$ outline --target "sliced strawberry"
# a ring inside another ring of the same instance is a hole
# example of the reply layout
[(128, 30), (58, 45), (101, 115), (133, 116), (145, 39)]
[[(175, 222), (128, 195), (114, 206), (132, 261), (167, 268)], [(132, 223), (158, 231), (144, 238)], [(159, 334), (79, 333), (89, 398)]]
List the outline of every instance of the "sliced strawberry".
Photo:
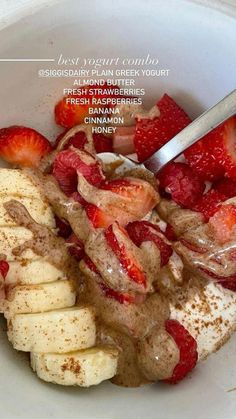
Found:
[(98, 153), (109, 152), (113, 152), (113, 143), (112, 138), (109, 137), (102, 134), (93, 134), (93, 138), (94, 146), (97, 154)]
[(103, 283), (101, 282), (99, 285), (101, 289), (107, 298), (115, 299), (117, 301), (121, 304), (130, 304), (135, 302), (135, 297), (127, 293), (121, 293), (117, 291), (114, 290)]
[(130, 154), (135, 152), (134, 146), (134, 142), (135, 126), (125, 126), (123, 127), (117, 127), (115, 132), (113, 136), (113, 144), (114, 152), (119, 153), (125, 155)]
[(84, 207), (86, 206), (87, 202), (88, 201), (84, 200), (79, 192), (73, 192), (70, 196), (70, 198), (79, 203)]
[(226, 205), (221, 205), (221, 206), (217, 211), (209, 220), (208, 224), (213, 232), (214, 236), (218, 242), (223, 244), (224, 243), (230, 240), (233, 230), (236, 224), (236, 206), (228, 204), (229, 205), (225, 204)]
[(192, 208), (195, 211), (200, 212), (202, 213), (204, 217), (206, 222), (210, 219), (209, 218), (213, 216), (218, 209), (222, 202), (224, 202), (227, 198), (222, 193), (217, 191), (218, 190), (211, 189), (206, 193), (204, 194)]
[(235, 151), (236, 137), (236, 117), (234, 116), (202, 138), (202, 139), (188, 149), (184, 154), (186, 159), (193, 169), (205, 180), (216, 180), (225, 175), (236, 179), (236, 155)]
[(223, 178), (216, 182), (212, 185), (212, 189), (216, 190), (218, 192), (226, 197), (226, 199), (229, 199), (233, 197), (236, 197), (236, 180), (227, 178)]
[(169, 259), (173, 252), (171, 246), (166, 243), (164, 236), (162, 232), (158, 226), (149, 222), (145, 221), (134, 221), (136, 222), (129, 223), (126, 228), (129, 235), (133, 242), (139, 247), (140, 247), (143, 242), (150, 241), (155, 243), (160, 252), (161, 260), (161, 267), (167, 264)]
[(85, 254), (83, 258), (83, 260), (89, 269), (94, 273), (98, 275), (100, 275), (100, 274), (96, 266), (92, 260), (91, 260), (87, 254)]
[[(112, 224), (106, 230), (104, 234), (106, 239), (107, 243), (117, 257), (121, 265), (127, 274), (130, 278), (130, 279), (146, 288), (147, 282), (146, 276), (138, 262), (134, 260), (133, 254), (127, 249), (123, 243), (119, 241), (114, 233)], [(120, 228), (117, 223), (117, 227), (123, 235), (128, 236), (127, 232), (121, 227)]]
[(9, 270), (9, 266), (8, 262), (4, 261), (6, 260), (1, 260), (0, 263), (0, 273), (4, 279), (5, 279)]
[(175, 102), (172, 98), (165, 94), (157, 104), (160, 111), (160, 116), (153, 119), (140, 119), (137, 121), (134, 139), (134, 144), (135, 150), (138, 156), (138, 160), (141, 162), (149, 157), (179, 132), (185, 128), (191, 121), (187, 114)]
[(69, 149), (59, 153), (56, 157), (53, 164), (53, 174), (57, 180), (61, 188), (65, 194), (70, 195), (77, 190), (77, 176), (80, 174), (84, 176), (88, 182), (94, 185), (98, 185), (104, 180), (104, 176), (100, 165), (92, 155), (84, 151), (76, 149)]
[(178, 321), (170, 319), (166, 321), (165, 326), (166, 330), (174, 340), (178, 348), (179, 348), (180, 358), (179, 362), (174, 369), (172, 376), (169, 378), (162, 381), (171, 384), (175, 384), (183, 379), (196, 365), (198, 359), (197, 344), (196, 340), (189, 333)]
[(225, 176), (231, 178), (236, 179), (236, 115), (227, 120), (221, 127), (220, 137), (221, 141), (221, 147), (218, 147), (215, 151), (216, 158), (220, 163), (224, 169)]
[[(111, 191), (112, 193), (117, 195), (117, 202), (113, 202), (111, 197), (111, 203), (107, 205), (107, 208), (102, 208), (107, 212), (123, 225), (127, 224), (128, 222), (136, 219), (140, 219), (144, 217), (156, 206), (159, 200), (158, 194), (155, 190), (152, 185), (147, 182), (140, 179), (132, 178), (127, 178), (117, 179), (105, 182), (101, 186), (102, 190)], [(124, 212), (126, 212), (126, 216), (124, 219)], [(120, 196), (122, 199), (118, 199)]]
[(68, 239), (67, 238), (66, 242), (71, 245), (68, 247), (69, 253), (79, 261), (84, 257), (84, 246), (81, 240), (79, 240), (77, 236), (73, 233), (72, 233)]
[(182, 206), (187, 208), (191, 208), (198, 200), (202, 195), (205, 189), (205, 185), (187, 164), (181, 163), (171, 162), (163, 168), (157, 177), (160, 183), (160, 191), (163, 195), (170, 194), (172, 199), (178, 204)]
[(169, 223), (167, 223), (165, 231), (165, 233), (164, 233), (166, 237), (169, 241), (176, 241), (177, 239), (177, 237), (173, 228)]
[[(70, 128), (76, 125), (81, 124), (84, 122), (85, 117), (89, 115), (89, 107), (98, 108), (103, 106), (99, 105), (99, 100), (103, 99), (119, 97), (119, 86), (108, 86), (105, 82), (104, 86), (100, 86), (98, 87), (94, 85), (84, 86), (77, 89), (77, 94), (65, 96), (56, 104), (54, 114), (55, 112), (55, 120), (57, 124), (66, 128)], [(87, 102), (85, 104), (81, 104), (81, 98)], [(104, 107), (110, 107), (110, 104), (105, 104)], [(94, 103), (94, 97), (97, 101), (97, 103)], [(94, 89), (96, 89), (95, 94)]]
[[(96, 153), (108, 152), (112, 152), (113, 148), (112, 139), (102, 134), (98, 134), (94, 133), (93, 136), (93, 140), (94, 146)], [(71, 146), (72, 146), (79, 149), (84, 150), (86, 144), (88, 143), (86, 133), (83, 131), (79, 131), (76, 133), (68, 139), (67, 143), (64, 145), (63, 150), (67, 149)], [(57, 137), (54, 147), (57, 148), (57, 147), (62, 139), (64, 137), (68, 130), (66, 130)]]
[(99, 272), (96, 267), (96, 266), (92, 261), (86, 254), (83, 259), (89, 269), (94, 273), (100, 277), (100, 279), (98, 283), (105, 296), (108, 298), (114, 299), (120, 303), (121, 304), (127, 304), (134, 303), (135, 301), (135, 296), (131, 295), (127, 293), (121, 293), (109, 287), (104, 283), (102, 281), (102, 277), (101, 277)]
[(6, 298), (5, 281), (4, 281), (6, 277), (9, 270), (9, 265), (5, 260), (1, 260), (0, 263), (0, 300), (2, 300)]
[(21, 126), (10, 126), (12, 127), (4, 128), (0, 129), (0, 157), (12, 164), (17, 165), (21, 167), (37, 167), (42, 157), (43, 157), (50, 152), (52, 148), (50, 143), (46, 138), (36, 131), (30, 128)]
[(87, 203), (85, 206), (85, 210), (88, 218), (91, 222), (94, 228), (105, 228), (107, 227), (114, 222), (114, 219), (102, 210), (95, 205)]
[(58, 231), (58, 235), (66, 239), (71, 235), (72, 231), (72, 230), (69, 223), (67, 221), (56, 216), (55, 215), (56, 226)]
[(234, 291), (236, 291), (236, 274), (228, 276), (220, 276), (209, 270), (204, 268), (200, 268), (200, 271), (209, 277), (214, 279), (215, 283), (216, 282), (225, 288)]
[(203, 254), (207, 252), (207, 249), (204, 248), (199, 246), (194, 243), (192, 243), (187, 240), (183, 238), (181, 238), (180, 237), (179, 242), (188, 249), (194, 252), (201, 254)]
[(57, 124), (63, 127), (70, 128), (76, 125), (84, 123), (84, 117), (88, 116), (88, 112), (89, 106), (85, 105), (76, 104), (76, 101), (78, 101), (78, 97), (75, 95), (68, 95), (62, 99), (56, 104), (54, 112), (55, 112), (55, 120)]
[[(70, 137), (66, 143), (63, 148), (63, 150), (67, 149), (71, 146), (72, 146), (79, 149), (84, 150), (85, 144), (86, 146), (87, 140), (86, 133), (83, 131), (79, 131)], [(60, 143), (60, 142), (65, 135), (66, 135), (69, 130), (67, 128), (66, 130), (57, 136), (54, 146), (56, 149)]]

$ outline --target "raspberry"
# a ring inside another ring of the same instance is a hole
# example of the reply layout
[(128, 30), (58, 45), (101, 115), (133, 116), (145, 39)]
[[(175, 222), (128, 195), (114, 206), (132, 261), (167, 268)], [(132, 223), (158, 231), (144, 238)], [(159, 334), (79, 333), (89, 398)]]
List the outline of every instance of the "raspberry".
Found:
[(203, 215), (206, 223), (208, 221), (210, 217), (212, 217), (219, 208), (220, 204), (226, 200), (227, 198), (222, 193), (217, 191), (218, 190), (211, 189), (198, 200), (198, 201), (192, 208), (194, 211), (201, 212)]
[(163, 195), (170, 194), (172, 199), (178, 204), (182, 206), (187, 208), (191, 208), (203, 194), (205, 187), (205, 185), (186, 163), (178, 163), (172, 162), (162, 169), (162, 170), (157, 176), (159, 180), (160, 184), (160, 193)]

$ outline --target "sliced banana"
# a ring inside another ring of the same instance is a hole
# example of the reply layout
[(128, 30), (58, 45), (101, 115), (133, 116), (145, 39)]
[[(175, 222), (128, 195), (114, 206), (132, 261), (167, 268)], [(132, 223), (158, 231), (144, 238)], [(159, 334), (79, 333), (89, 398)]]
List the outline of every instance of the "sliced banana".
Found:
[(73, 281), (66, 280), (62, 281), (59, 280), (54, 282), (35, 285), (17, 285), (8, 292), (8, 298), (6, 302), (6, 307), (4, 311), (5, 318), (10, 318), (16, 314), (35, 313), (45, 312), (62, 308), (72, 307), (75, 303), (76, 299), (76, 293)]
[(108, 347), (96, 347), (89, 349), (63, 354), (47, 353), (31, 353), (31, 365), (33, 369), (41, 379), (45, 381), (67, 386), (76, 385), (83, 387), (87, 387), (98, 384), (105, 380), (112, 378), (116, 374), (118, 355), (118, 350), (113, 347), (106, 346)]
[(31, 179), (27, 176), (25, 172), (16, 169), (0, 168), (0, 195), (11, 195), (15, 196), (19, 198), (20, 196), (24, 197), (35, 198), (42, 200), (42, 198), (39, 187), (33, 183)]
[(60, 279), (66, 279), (65, 273), (60, 270), (50, 263), (44, 258), (40, 258), (35, 260), (31, 260), (22, 258), (16, 261), (11, 261), (9, 264), (9, 270), (5, 281), (6, 285), (22, 284), (31, 285), (39, 284), (49, 282), (53, 282)]
[[(32, 239), (33, 235), (31, 231), (23, 227), (0, 227), (0, 254), (6, 255), (8, 261), (13, 261), (19, 258), (13, 254), (12, 250), (17, 247), (24, 244), (26, 240), (27, 241)], [(26, 259), (37, 259), (38, 257), (32, 250), (26, 249), (20, 256)]]
[(9, 226), (9, 227), (17, 225), (10, 215), (8, 214), (6, 209), (4, 208), (4, 204), (9, 201), (13, 199), (23, 204), (28, 211), (31, 216), (37, 223), (45, 225), (53, 229), (55, 228), (55, 219), (53, 213), (51, 209), (47, 203), (41, 200), (27, 197), (4, 195), (0, 195), (0, 226)]
[(65, 353), (91, 347), (95, 344), (96, 331), (93, 308), (88, 306), (84, 307), (75, 306), (75, 307), (66, 309), (51, 311), (45, 313), (29, 314), (17, 314), (8, 321), (8, 337), (14, 348), (18, 350), (29, 352), (41, 352), (46, 353), (50, 352)]

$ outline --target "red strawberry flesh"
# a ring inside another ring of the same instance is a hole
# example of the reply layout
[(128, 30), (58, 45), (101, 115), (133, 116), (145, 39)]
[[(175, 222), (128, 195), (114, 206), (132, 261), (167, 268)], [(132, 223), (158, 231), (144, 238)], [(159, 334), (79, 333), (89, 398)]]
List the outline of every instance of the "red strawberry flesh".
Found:
[(185, 128), (191, 121), (187, 114), (179, 107), (171, 97), (166, 94), (158, 101), (157, 105), (160, 111), (160, 116), (153, 119), (139, 119), (136, 124), (136, 129), (134, 139), (134, 146), (140, 162), (144, 161), (146, 159), (159, 149), (179, 132)]
[(39, 133), (33, 129), (27, 127), (19, 126), (10, 126), (12, 127), (4, 128), (0, 129), (0, 157), (12, 164), (22, 167), (37, 167), (44, 156), (50, 152), (52, 148), (51, 145), (47, 139)]
[(167, 244), (164, 240), (164, 236), (159, 227), (158, 226), (146, 221), (137, 221), (128, 224), (126, 228), (129, 235), (132, 240), (136, 245), (140, 247), (143, 242), (148, 241), (154, 242), (160, 252), (161, 260), (161, 267), (167, 264), (169, 259), (173, 252), (171, 246)]
[(170, 384), (175, 384), (183, 379), (196, 365), (198, 359), (197, 344), (194, 338), (190, 334), (178, 321), (170, 319), (166, 321), (165, 326), (166, 330), (174, 340), (176, 344), (179, 349), (180, 354), (180, 358), (179, 362), (174, 369), (172, 376), (163, 381)]
[[(107, 243), (117, 257), (130, 279), (139, 284), (145, 287), (147, 282), (146, 277), (143, 271), (137, 266), (135, 262), (129, 254), (123, 243), (120, 243), (117, 239), (113, 231), (112, 225), (107, 228), (104, 234), (106, 239)], [(127, 235), (126, 230), (122, 229), (123, 233)]]
[[(87, 181), (96, 186), (100, 184), (104, 179), (103, 173), (99, 164), (90, 154), (82, 150), (68, 149), (59, 153), (56, 157), (53, 164), (53, 174), (57, 180), (61, 188), (65, 194), (70, 195), (77, 190), (77, 180), (79, 174), (85, 177)], [(89, 159), (89, 162), (86, 161)]]

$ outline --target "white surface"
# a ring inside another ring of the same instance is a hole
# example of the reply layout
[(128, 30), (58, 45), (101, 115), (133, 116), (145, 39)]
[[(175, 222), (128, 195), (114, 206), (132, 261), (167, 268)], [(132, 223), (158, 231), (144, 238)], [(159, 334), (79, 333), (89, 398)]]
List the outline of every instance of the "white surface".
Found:
[[(61, 52), (69, 56), (84, 54), (94, 56), (137, 56), (146, 55), (147, 51), (154, 55), (158, 55), (163, 67), (171, 69), (170, 78), (151, 80), (140, 80), (140, 85), (144, 84), (148, 93), (148, 101), (152, 102), (166, 90), (171, 94), (194, 116), (218, 100), (235, 87), (236, 62), (235, 51), (236, 26), (233, 18), (226, 14), (182, 0), (132, 0), (128, 1), (122, 0), (70, 0), (66, 2), (60, 2), (55, 6), (45, 8), (1, 32), (0, 57), (57, 57)], [(0, 345), (0, 355), (1, 373), (0, 377), (1, 415), (4, 419), (39, 419), (43, 418), (68, 419), (120, 419), (124, 417), (131, 419), (152, 419), (157, 418), (174, 419), (235, 419), (236, 403), (235, 392), (226, 392), (236, 386), (236, 366), (235, 337), (219, 352), (198, 366), (193, 375), (177, 386), (172, 387), (157, 385), (149, 386), (138, 389), (125, 389), (113, 386), (109, 383), (87, 390), (74, 388), (66, 389), (41, 383), (25, 364), (23, 355), (15, 353), (6, 340), (5, 332), (1, 332)], [(0, 126), (16, 123), (31, 125), (52, 137), (55, 132), (52, 116), (52, 111), (56, 98), (61, 95), (61, 79), (38, 79), (35, 71), (43, 66), (41, 64), (1, 63)], [(67, 80), (66, 83), (69, 87), (71, 82)]]

